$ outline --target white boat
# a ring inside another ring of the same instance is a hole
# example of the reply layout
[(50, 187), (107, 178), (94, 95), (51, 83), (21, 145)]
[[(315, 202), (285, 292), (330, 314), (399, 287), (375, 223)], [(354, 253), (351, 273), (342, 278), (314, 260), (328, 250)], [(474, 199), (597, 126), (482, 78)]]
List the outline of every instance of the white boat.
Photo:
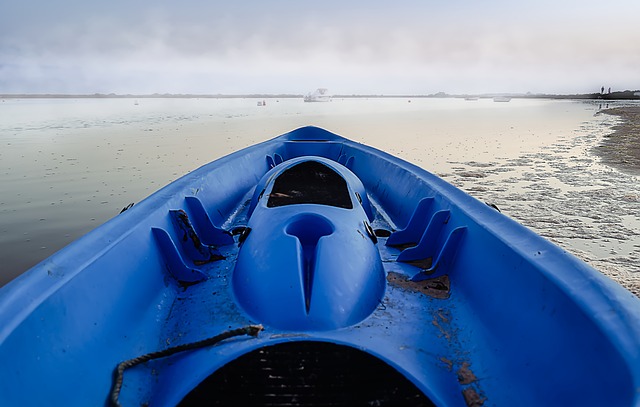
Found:
[(494, 103), (495, 102), (508, 102), (512, 99), (510, 97), (502, 96), (497, 96), (493, 98)]
[(326, 92), (329, 91), (325, 88), (318, 88), (315, 92), (311, 93), (309, 93), (305, 96), (304, 97), (304, 101), (307, 102), (326, 102), (331, 101), (331, 96)]

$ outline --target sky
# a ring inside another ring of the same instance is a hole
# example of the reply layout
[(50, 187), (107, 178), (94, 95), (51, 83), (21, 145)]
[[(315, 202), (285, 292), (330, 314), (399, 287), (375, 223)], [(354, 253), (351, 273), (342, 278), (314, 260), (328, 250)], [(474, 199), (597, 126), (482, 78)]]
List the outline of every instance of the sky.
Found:
[(218, 94), (281, 93), (304, 94), (323, 86), (333, 94), (385, 94), (392, 95), (445, 93), (588, 93), (600, 91), (601, 86), (615, 90), (640, 89), (640, 0), (526, 0), (522, 1), (490, 0), (396, 0), (392, 1), (220, 0), (109, 0), (5, 0), (0, 3), (0, 93), (116, 93), (121, 94), (170, 93)]

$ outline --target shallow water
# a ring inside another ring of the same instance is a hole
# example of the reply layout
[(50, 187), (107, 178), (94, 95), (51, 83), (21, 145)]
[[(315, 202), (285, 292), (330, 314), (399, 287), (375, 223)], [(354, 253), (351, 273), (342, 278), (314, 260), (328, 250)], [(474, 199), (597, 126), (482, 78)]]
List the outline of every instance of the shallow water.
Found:
[(301, 99), (266, 99), (266, 106), (257, 106), (257, 99), (59, 99), (5, 100), (0, 103), (0, 178), (3, 186), (0, 196), (0, 286), (49, 255), (119, 213), (128, 203), (137, 202), (171, 181), (212, 160), (241, 148), (305, 125), (316, 125), (398, 155), (439, 175), (483, 201), (495, 203), (501, 211), (543, 235), (639, 293), (640, 223), (640, 195), (637, 190), (637, 178), (601, 164), (592, 149), (617, 121), (615, 117), (596, 114), (602, 106), (586, 102), (514, 99), (507, 104), (487, 100), (386, 98), (335, 100), (329, 103), (303, 103)]
[(482, 200), (496, 204), (504, 213), (586, 261), (599, 270), (620, 282), (637, 295), (640, 295), (640, 196), (637, 177), (603, 165), (594, 151), (595, 142), (611, 132), (611, 127), (616, 121), (614, 117), (603, 116), (584, 123), (571, 134), (561, 137), (558, 141), (535, 152), (525, 153), (518, 157), (489, 163), (459, 162), (453, 172), (445, 176), (449, 181)]

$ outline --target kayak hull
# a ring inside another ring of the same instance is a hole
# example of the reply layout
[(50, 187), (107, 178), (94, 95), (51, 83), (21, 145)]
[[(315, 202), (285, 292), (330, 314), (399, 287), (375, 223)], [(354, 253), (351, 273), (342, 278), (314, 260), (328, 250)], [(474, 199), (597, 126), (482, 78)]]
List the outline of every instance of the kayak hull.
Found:
[[(392, 395), (402, 394), (400, 405), (637, 405), (640, 382), (640, 301), (622, 287), (558, 247), (429, 172), (383, 152), (314, 127), (305, 127), (214, 161), (172, 183), (49, 258), (0, 289), (0, 405), (98, 405), (108, 403), (113, 387), (113, 373), (118, 363), (148, 353), (196, 342), (239, 327), (260, 324), (264, 327), (257, 337), (238, 337), (143, 363), (126, 371), (118, 398), (122, 404), (172, 405), (220, 395), (220, 381), (227, 383), (263, 360), (316, 372), (308, 378), (317, 398), (342, 379), (342, 390), (329, 398), (339, 403), (338, 394), (361, 394), (359, 376), (368, 384), (370, 399), (357, 402), (395, 405)], [(276, 184), (310, 161), (318, 178), (334, 177), (346, 196), (335, 205), (312, 193), (313, 199), (278, 205), (298, 193)], [(243, 385), (263, 383), (264, 371), (239, 383), (231, 399), (260, 404), (264, 399), (250, 397)], [(294, 374), (273, 385), (303, 400), (310, 400), (293, 384)], [(348, 373), (345, 366), (356, 364), (362, 369)], [(358, 362), (326, 365), (326, 360)], [(399, 376), (385, 384), (374, 379)]]

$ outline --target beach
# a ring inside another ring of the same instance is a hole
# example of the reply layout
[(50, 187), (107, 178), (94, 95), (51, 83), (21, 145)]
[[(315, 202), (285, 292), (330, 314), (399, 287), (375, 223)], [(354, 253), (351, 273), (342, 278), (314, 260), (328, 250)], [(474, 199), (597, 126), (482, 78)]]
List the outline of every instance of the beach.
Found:
[[(600, 144), (593, 149), (605, 164), (616, 168), (623, 172), (637, 176), (640, 176), (640, 106), (627, 106), (605, 109), (599, 112), (619, 118), (620, 122), (612, 127), (613, 132), (604, 136)], [(636, 295), (640, 297), (640, 273), (624, 273), (617, 268), (604, 267), (599, 268)], [(637, 192), (640, 187), (636, 178), (634, 184), (635, 193), (631, 193), (623, 197), (624, 201), (640, 203), (640, 192)], [(635, 254), (631, 259), (634, 263), (634, 269), (640, 268), (640, 258)], [(640, 215), (638, 212), (630, 212), (630, 216), (637, 220)]]
[[(495, 103), (491, 100), (376, 98), (334, 100), (329, 103), (303, 103), (301, 99), (266, 99), (265, 106), (257, 106), (255, 99), (132, 99), (7, 100), (0, 105), (4, 119), (0, 124), (0, 180), (4, 188), (0, 201), (0, 286), (55, 252), (115, 216), (128, 204), (137, 203), (163, 186), (214, 159), (304, 125), (316, 125), (349, 138), (389, 152), (430, 171), (482, 201), (497, 205), (501, 211), (640, 295), (640, 198), (633, 166), (623, 153), (634, 151), (632, 126), (638, 124), (638, 108), (613, 109), (622, 115), (605, 114), (598, 102), (546, 100), (513, 100), (508, 103)], [(624, 166), (612, 163), (617, 156)]]
[[(638, 137), (633, 134), (638, 125), (638, 105), (621, 103), (621, 107), (604, 111), (599, 103), (594, 103), (592, 116), (576, 126), (573, 131), (557, 128), (552, 133), (558, 136), (553, 142), (544, 142), (536, 149), (513, 155), (488, 160), (451, 162), (453, 170), (439, 175), (478, 199), (495, 204), (506, 214), (575, 255), (640, 297), (640, 194), (638, 190), (638, 167), (629, 155), (637, 157)], [(603, 114), (610, 110), (619, 114)]]
[(620, 118), (621, 123), (613, 127), (614, 132), (605, 137), (601, 144), (596, 149), (597, 153), (600, 155), (604, 163), (636, 175), (640, 175), (640, 106), (632, 106), (628, 107), (621, 107), (602, 110), (601, 113), (612, 115)]

